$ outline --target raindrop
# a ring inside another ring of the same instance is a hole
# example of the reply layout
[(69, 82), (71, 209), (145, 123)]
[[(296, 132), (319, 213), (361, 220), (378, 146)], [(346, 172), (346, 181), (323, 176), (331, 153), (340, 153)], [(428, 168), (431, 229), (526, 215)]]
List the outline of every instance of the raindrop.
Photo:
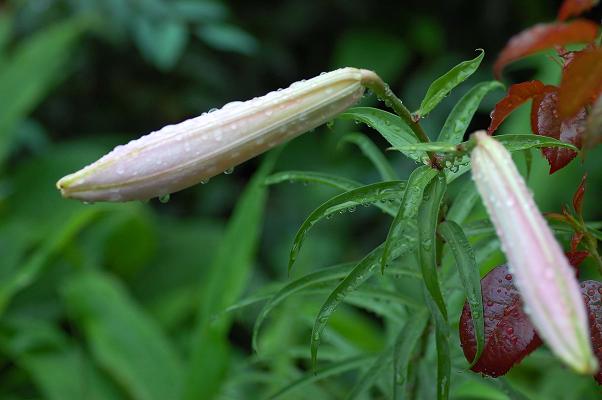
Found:
[(227, 169), (224, 172), (224, 174), (229, 175), (227, 174), (232, 174), (234, 170), (234, 167), (231, 167)]
[(164, 204), (169, 202), (170, 198), (170, 194), (165, 194), (158, 197), (159, 201)]

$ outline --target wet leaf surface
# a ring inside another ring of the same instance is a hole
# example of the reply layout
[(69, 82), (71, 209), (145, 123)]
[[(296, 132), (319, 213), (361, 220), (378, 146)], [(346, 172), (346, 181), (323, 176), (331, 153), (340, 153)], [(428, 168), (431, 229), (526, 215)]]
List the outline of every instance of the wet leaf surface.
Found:
[(498, 102), (491, 114), (491, 122), (487, 132), (492, 135), (509, 114), (517, 108), (527, 101), (543, 93), (548, 86), (537, 80), (533, 80), (512, 85), (509, 87), (507, 95)]

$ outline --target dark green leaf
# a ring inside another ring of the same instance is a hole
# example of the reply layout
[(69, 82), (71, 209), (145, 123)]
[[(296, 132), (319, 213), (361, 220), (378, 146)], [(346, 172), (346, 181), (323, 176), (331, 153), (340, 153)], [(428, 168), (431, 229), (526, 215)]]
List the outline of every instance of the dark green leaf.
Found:
[(461, 227), (451, 219), (439, 225), (439, 232), (450, 248), (455, 259), (458, 270), (465, 292), (471, 313), (476, 340), (476, 353), (474, 358), (471, 363), (471, 367), (477, 362), (480, 357), (484, 347), (484, 330), (483, 309), (479, 269), (476, 263), (474, 252)]
[(410, 176), (407, 185), (408, 189), (404, 192), (400, 208), (393, 222), (390, 227), (384, 246), (381, 259), (381, 270), (384, 271), (387, 264), (389, 262), (391, 251), (395, 243), (406, 240), (415, 234), (415, 229), (416, 223), (415, 219), (422, 199), (424, 189), (433, 178), (437, 175), (437, 171), (427, 166), (423, 166), (414, 170)]
[(218, 50), (235, 52), (247, 55), (251, 55), (257, 52), (259, 48), (259, 43), (253, 36), (234, 25), (221, 23), (219, 24), (205, 24), (198, 28), (196, 32), (199, 38), (212, 47)]
[(165, 18), (151, 20), (143, 17), (139, 17), (133, 20), (134, 36), (138, 47), (144, 57), (158, 68), (162, 70), (168, 70), (174, 67), (184, 50), (188, 41), (188, 32), (185, 26), (178, 21)]
[(438, 141), (453, 144), (457, 144), (461, 142), (471, 121), (483, 98), (490, 92), (496, 89), (503, 89), (504, 85), (497, 81), (490, 81), (486, 82), (482, 82), (476, 85), (467, 92), (454, 107), (448, 116), (437, 140)]
[(407, 382), (408, 368), (410, 365), (412, 355), (420, 338), (424, 335), (430, 315), (426, 312), (419, 312), (408, 319), (400, 333), (397, 337), (395, 344), (393, 357), (394, 361), (394, 398), (398, 398), (397, 392), (405, 393), (405, 386)]
[(390, 182), (381, 182), (360, 187), (335, 196), (325, 202), (317, 208), (308, 216), (299, 229), (294, 239), (290, 254), (288, 267), (289, 273), (297, 257), (303, 243), (306, 234), (313, 225), (322, 219), (339, 212), (344, 212), (348, 210), (353, 210), (360, 205), (365, 205), (376, 203), (379, 208), (391, 215), (395, 214), (395, 207), (382, 204), (381, 202), (394, 201), (402, 197), (405, 191), (406, 183), (403, 181), (392, 181)]
[(456, 196), (452, 205), (446, 215), (446, 220), (453, 221), (461, 225), (468, 216), (480, 198), (479, 194), (473, 182), (468, 180), (463, 186), (459, 193)]
[(346, 399), (349, 400), (356, 399), (371, 387), (387, 367), (388, 367), (392, 360), (392, 348), (385, 348), (378, 357), (375, 358), (373, 362), (356, 381), (350, 392), (347, 394)]
[(419, 108), (414, 114), (420, 118), (424, 117), (431, 111), (448, 95), (451, 90), (471, 76), (478, 68), (484, 56), (484, 52), (482, 49), (478, 49), (481, 53), (475, 58), (471, 60), (462, 62), (454, 67), (445, 74), (434, 81), (429, 88)]
[(286, 182), (318, 183), (347, 191), (362, 186), (362, 184), (347, 178), (319, 172), (307, 171), (282, 171), (271, 175), (266, 178), (265, 183), (267, 185), (271, 185)]

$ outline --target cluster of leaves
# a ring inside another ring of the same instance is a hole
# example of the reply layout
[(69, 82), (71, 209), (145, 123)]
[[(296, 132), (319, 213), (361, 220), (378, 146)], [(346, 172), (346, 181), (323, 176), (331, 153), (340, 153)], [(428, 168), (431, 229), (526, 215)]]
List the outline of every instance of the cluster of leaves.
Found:
[[(585, 19), (576, 19), (566, 22), (568, 18), (577, 16), (595, 5), (596, 1), (590, 0), (567, 0), (562, 5), (556, 22), (537, 25), (526, 30), (513, 37), (499, 55), (494, 67), (495, 74), (499, 78), (504, 67), (510, 63), (545, 49), (555, 48), (559, 58), (558, 62), (562, 69), (562, 77), (559, 86), (547, 84), (534, 80), (511, 85), (506, 96), (498, 103), (492, 113), (492, 120), (487, 132), (492, 134), (510, 113), (528, 100), (532, 100), (531, 113), (531, 127), (534, 134), (555, 138), (574, 145), (580, 149), (584, 146), (590, 148), (602, 140), (602, 127), (599, 116), (601, 112), (602, 102), (598, 100), (602, 92), (602, 51), (599, 34), (601, 25)], [(552, 149), (546, 148), (542, 150), (550, 165), (550, 175), (564, 167), (577, 155), (576, 151), (569, 149)], [(586, 48), (574, 51), (567, 50), (565, 46), (573, 43), (587, 43)]]

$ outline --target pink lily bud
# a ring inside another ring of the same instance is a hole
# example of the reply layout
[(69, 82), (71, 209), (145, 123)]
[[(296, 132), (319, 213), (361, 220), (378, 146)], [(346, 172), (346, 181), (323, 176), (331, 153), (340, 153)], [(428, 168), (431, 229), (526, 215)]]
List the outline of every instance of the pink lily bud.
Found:
[(285, 141), (289, 140), (326, 122), (358, 101), (364, 93), (363, 81), (377, 78), (374, 72), (352, 68), (342, 68), (310, 79), (293, 83), (290, 87), (244, 102), (232, 102), (219, 109), (174, 125), (170, 125), (115, 149), (97, 161), (79, 171), (64, 177), (56, 183), (63, 196), (86, 201), (118, 201), (141, 200), (166, 195), (204, 181), (241, 163)]
[(560, 246), (536, 205), (524, 181), (518, 172), (508, 151), (500, 143), (483, 131), (478, 131), (473, 135), (477, 142), (471, 156), (473, 178), (495, 228), (525, 306), (525, 310), (541, 338), (560, 359), (577, 372), (591, 374), (599, 367), (592, 351), (585, 307), (574, 272)]

